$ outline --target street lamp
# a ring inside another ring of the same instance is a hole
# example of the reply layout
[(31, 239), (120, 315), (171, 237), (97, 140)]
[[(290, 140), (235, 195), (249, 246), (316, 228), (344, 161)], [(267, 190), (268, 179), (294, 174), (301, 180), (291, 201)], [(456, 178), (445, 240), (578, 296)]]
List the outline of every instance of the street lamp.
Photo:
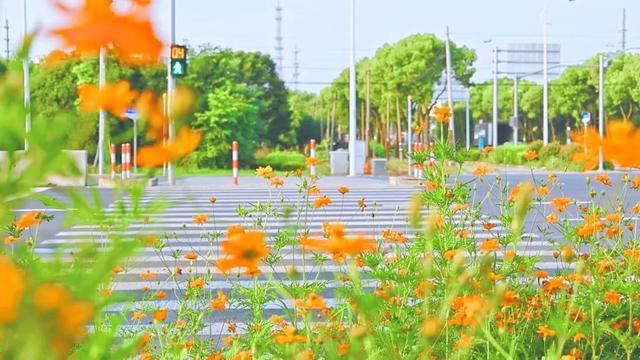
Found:
[[(29, 49), (26, 49), (23, 61), (23, 71), (24, 95), (25, 117), (25, 141), (24, 146), (26, 152), (29, 148), (28, 136), (31, 130), (31, 120), (30, 97), (30, 80), (29, 57)], [(27, 0), (23, 0), (24, 32), (24, 39), (28, 38), (27, 37)]]
[(350, 16), (351, 14), (350, 33), (351, 45), (350, 54), (349, 103), (349, 143), (348, 147), (349, 157), (349, 176), (356, 176), (356, 119), (357, 115), (356, 102), (356, 67), (355, 38), (355, 0), (351, 0), (351, 9)]

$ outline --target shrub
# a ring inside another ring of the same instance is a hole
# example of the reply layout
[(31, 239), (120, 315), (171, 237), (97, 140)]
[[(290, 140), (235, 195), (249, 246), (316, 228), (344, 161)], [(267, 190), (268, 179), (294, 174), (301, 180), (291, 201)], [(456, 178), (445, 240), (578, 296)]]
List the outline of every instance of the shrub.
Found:
[(408, 166), (407, 160), (391, 159), (387, 162), (387, 174), (391, 176), (402, 176), (407, 174)]
[(560, 143), (556, 142), (552, 142), (547, 145), (542, 147), (538, 152), (539, 158), (541, 162), (544, 162), (552, 157), (558, 157), (562, 149), (562, 145)]
[(471, 148), (468, 150), (464, 150), (460, 151), (460, 153), (465, 161), (477, 161), (481, 158), (482, 154), (481, 152), (482, 151), (477, 148)]
[(541, 149), (543, 146), (543, 141), (541, 140), (536, 140), (534, 141), (529, 143), (527, 149), (531, 151), (531, 150), (535, 151), (539, 153)]
[(305, 157), (302, 153), (287, 151), (274, 151), (267, 154), (262, 154), (260, 153), (256, 154), (256, 164), (259, 166), (271, 166), (275, 170), (288, 171), (305, 168)]
[(573, 155), (577, 152), (582, 150), (582, 147), (576, 144), (566, 144), (568, 145), (564, 145), (560, 151), (559, 155), (560, 159), (565, 160), (563, 161), (571, 162), (573, 159)]
[(503, 164), (520, 165), (524, 163), (523, 155), (528, 149), (526, 145), (505, 144), (494, 149), (488, 157), (488, 161), (499, 164)]
[(385, 150), (384, 145), (381, 144), (377, 142), (370, 142), (370, 147), (372, 151), (374, 157), (378, 158), (382, 158), (386, 157), (386, 153)]

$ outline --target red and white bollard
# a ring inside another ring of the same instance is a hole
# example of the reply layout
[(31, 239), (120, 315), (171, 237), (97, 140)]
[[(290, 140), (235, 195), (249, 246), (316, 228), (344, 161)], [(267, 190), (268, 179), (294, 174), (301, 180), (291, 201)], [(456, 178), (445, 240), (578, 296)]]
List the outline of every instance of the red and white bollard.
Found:
[(110, 150), (111, 170), (111, 178), (114, 179), (115, 179), (116, 173), (116, 146), (115, 144), (111, 144), (110, 146)]
[(122, 180), (126, 179), (126, 144), (121, 144), (121, 178)]
[(435, 163), (436, 158), (435, 157), (435, 152), (434, 154), (433, 149), (434, 145), (432, 141), (429, 146), (430, 152), (430, 161), (432, 164)]
[(311, 139), (309, 144), (310, 154), (310, 164), (309, 168), (310, 172), (310, 176), (316, 176), (316, 141), (313, 139)]
[(238, 143), (237, 141), (233, 141), (232, 146), (232, 162), (233, 184), (238, 186), (239, 182), (239, 169), (238, 171), (239, 165), (238, 148)]

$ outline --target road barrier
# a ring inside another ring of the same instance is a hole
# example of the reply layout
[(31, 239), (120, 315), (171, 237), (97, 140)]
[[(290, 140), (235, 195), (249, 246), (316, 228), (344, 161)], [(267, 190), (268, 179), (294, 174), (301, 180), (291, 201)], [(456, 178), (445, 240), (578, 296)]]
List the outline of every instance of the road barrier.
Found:
[(110, 150), (111, 170), (111, 178), (114, 179), (115, 179), (116, 173), (116, 146), (115, 144), (111, 144), (110, 146)]
[(233, 180), (233, 184), (238, 186), (239, 182), (239, 177), (238, 179), (239, 172), (238, 168), (239, 168), (238, 147), (238, 143), (237, 141), (233, 141), (232, 146), (232, 164)]
[[(121, 179), (123, 180), (131, 178), (131, 168), (132, 170), (131, 162), (132, 158), (131, 153), (131, 144), (125, 143), (120, 145), (121, 150), (121, 154), (120, 158), (121, 164), (120, 170), (121, 172)], [(111, 174), (111, 178), (115, 179), (117, 172), (117, 162), (116, 145), (112, 144), (110, 146)]]
[(309, 166), (310, 176), (316, 176), (316, 141), (313, 139), (311, 139), (309, 144), (310, 154), (310, 161)]

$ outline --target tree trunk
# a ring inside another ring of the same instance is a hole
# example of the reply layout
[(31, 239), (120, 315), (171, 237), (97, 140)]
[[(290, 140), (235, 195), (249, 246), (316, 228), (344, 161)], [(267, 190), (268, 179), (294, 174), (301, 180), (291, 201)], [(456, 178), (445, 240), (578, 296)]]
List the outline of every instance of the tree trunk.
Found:
[(398, 156), (399, 160), (403, 160), (403, 153), (401, 147), (401, 118), (400, 101), (398, 96), (396, 96), (396, 119), (397, 125), (396, 140), (396, 144)]
[(387, 98), (386, 107), (386, 115), (385, 126), (386, 128), (384, 140), (386, 156), (388, 160), (390, 157), (390, 146), (389, 142), (390, 130), (390, 100), (391, 99)]
[(370, 119), (371, 113), (370, 90), (370, 74), (371, 73), (367, 72), (366, 77), (366, 107), (365, 122), (364, 137), (366, 153), (366, 158), (370, 157), (370, 148), (369, 144), (370, 138)]

